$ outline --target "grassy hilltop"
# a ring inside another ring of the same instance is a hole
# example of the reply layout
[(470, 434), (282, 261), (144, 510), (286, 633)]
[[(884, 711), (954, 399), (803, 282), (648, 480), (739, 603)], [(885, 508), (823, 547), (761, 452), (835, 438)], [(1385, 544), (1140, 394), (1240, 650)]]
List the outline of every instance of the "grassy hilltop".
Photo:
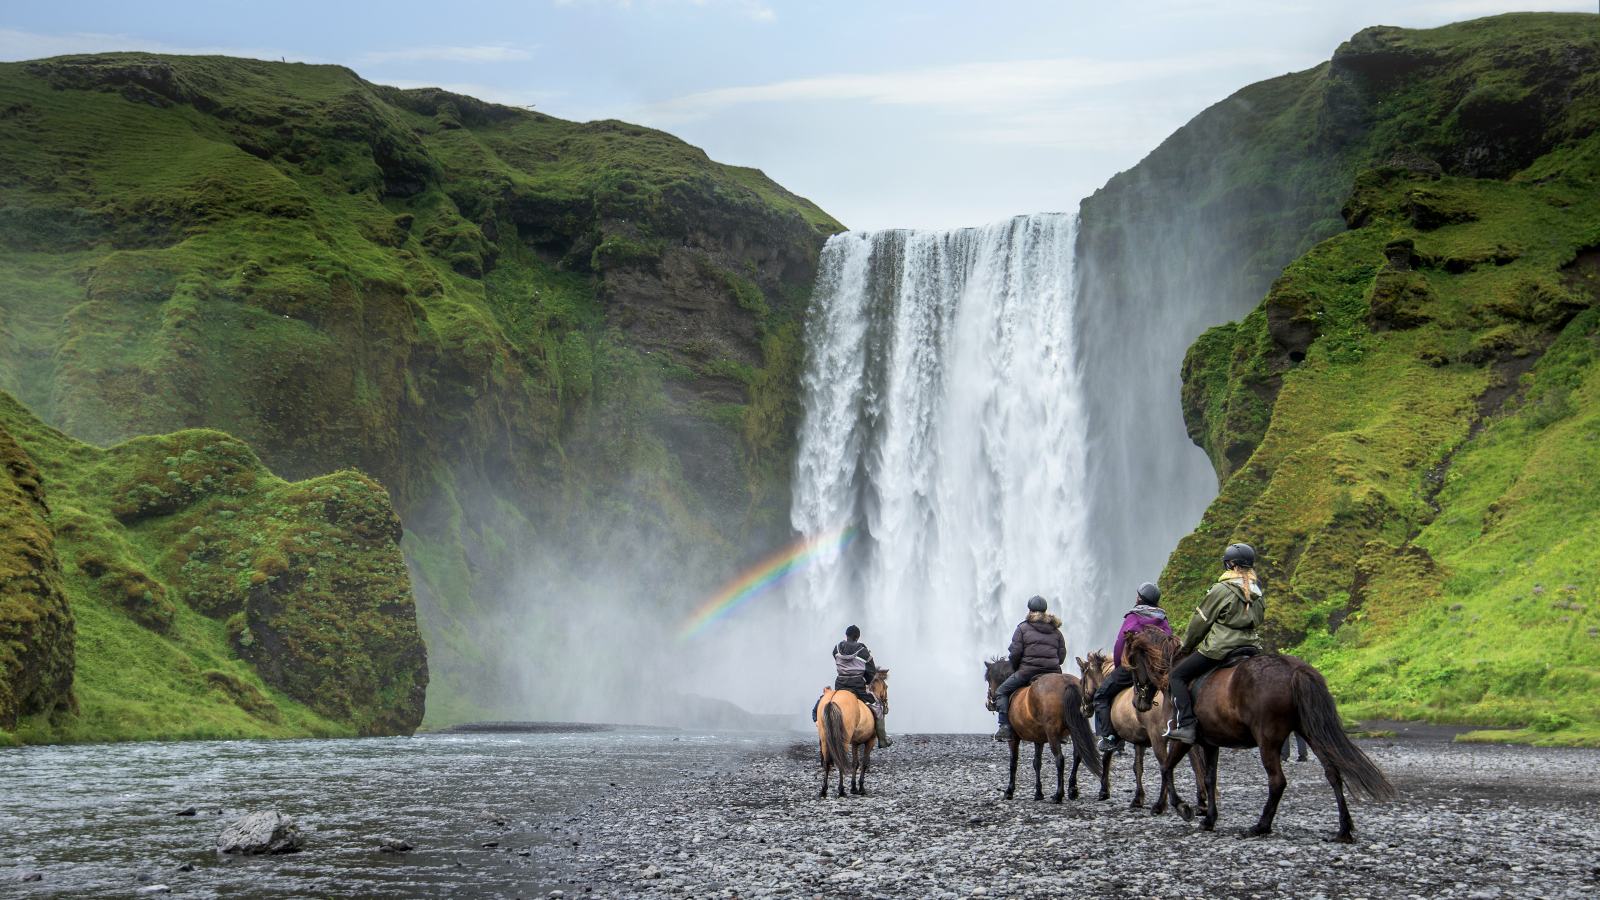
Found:
[[(123, 53), (0, 64), (0, 386), (68, 435), (100, 445), (187, 428), (218, 428), (247, 442), (274, 473), (302, 479), (354, 467), (387, 487), (399, 512), (432, 668), (431, 722), (494, 714), (502, 660), (526, 661), (498, 623), (556, 606), (561, 572), (528, 574), (530, 547), (578, 566), (604, 561), (624, 530), (661, 539), (665, 555), (729, 560), (782, 528), (800, 352), (798, 318), (823, 240), (842, 226), (756, 171), (718, 164), (672, 136), (619, 122), (574, 123), (435, 90), (399, 90), (369, 83), (341, 67)], [(80, 646), (79, 671), (95, 657)]]
[[(1291, 261), (1250, 316), (1207, 332), (1191, 349), (1183, 367), (1185, 413), (1191, 436), (1212, 458), (1222, 489), (1198, 529), (1177, 547), (1161, 580), (1176, 597), (1198, 598), (1218, 571), (1217, 554), (1229, 540), (1250, 540), (1264, 555), (1272, 639), (1324, 669), (1347, 715), (1432, 719), (1483, 725), (1482, 737), (1600, 743), (1600, 573), (1600, 244), (1600, 19), (1592, 15), (1506, 15), (1427, 31), (1374, 28), (1359, 33), (1276, 107), (1277, 121), (1308, 141), (1306, 154), (1338, 161), (1345, 168), (1317, 174), (1316, 185), (1339, 184), (1340, 231)], [(1305, 215), (1298, 239), (1327, 230), (1316, 216)]]

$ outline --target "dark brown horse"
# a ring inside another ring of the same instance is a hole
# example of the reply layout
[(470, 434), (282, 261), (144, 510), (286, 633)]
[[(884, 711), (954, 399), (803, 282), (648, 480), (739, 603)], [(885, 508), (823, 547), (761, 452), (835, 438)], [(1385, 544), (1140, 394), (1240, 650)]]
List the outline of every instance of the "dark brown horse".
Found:
[[(1269, 796), (1251, 835), (1268, 834), (1287, 782), (1281, 766), (1281, 751), (1292, 731), (1304, 736), (1321, 762), (1336, 798), (1339, 814), (1338, 842), (1352, 842), (1353, 824), (1346, 801), (1344, 784), (1377, 801), (1394, 797), (1395, 789), (1371, 760), (1343, 732), (1336, 706), (1322, 675), (1305, 661), (1286, 655), (1262, 654), (1211, 674), (1195, 698), (1198, 746), (1204, 756), (1206, 807), (1202, 827), (1213, 829), (1218, 813), (1216, 781), (1219, 748), (1258, 748), (1269, 781)], [(1139, 632), (1125, 644), (1125, 661), (1135, 674), (1135, 706), (1149, 708), (1157, 691), (1167, 692), (1170, 667), (1177, 662), (1179, 643), (1176, 637)], [(1187, 820), (1190, 811), (1176, 795), (1172, 770), (1190, 746), (1173, 740), (1162, 768), (1161, 797), (1152, 812), (1163, 812), (1169, 798)]]
[[(1146, 747), (1152, 749), (1159, 765), (1165, 762), (1168, 741), (1163, 737), (1168, 708), (1159, 695), (1150, 708), (1141, 711), (1134, 706), (1132, 690), (1124, 690), (1112, 698), (1110, 723), (1117, 737), (1135, 746), (1133, 770), (1136, 788), (1130, 807), (1143, 807), (1145, 799), (1143, 778)], [(1076, 660), (1082, 674), (1083, 715), (1093, 717), (1094, 696), (1104, 679), (1111, 674), (1114, 667), (1112, 658), (1103, 652), (1097, 651)], [(1102, 755), (1101, 788), (1097, 799), (1105, 800), (1110, 798), (1109, 782), (1112, 753), (1106, 753)], [(1204, 803), (1204, 774), (1197, 755), (1191, 755), (1200, 803)]]
[[(1058, 804), (1063, 801), (1065, 760), (1061, 746), (1063, 737), (1070, 737), (1074, 749), (1069, 794), (1073, 800), (1078, 797), (1077, 773), (1081, 762), (1096, 776), (1101, 774), (1091, 727), (1081, 711), (1082, 689), (1078, 677), (1062, 674), (1045, 674), (1011, 695), (1007, 711), (1012, 734), (1010, 741), (1010, 777), (1004, 797), (1009, 800), (1014, 794), (1020, 742), (1025, 740), (1035, 743), (1036, 801), (1043, 799), (1041, 770), (1043, 749), (1048, 744), (1054, 757), (1057, 774), (1057, 790), (1052, 800)], [(1008, 659), (996, 658), (985, 663), (985, 676), (988, 687), (986, 708), (995, 710), (995, 693), (999, 685), (1015, 671)]]

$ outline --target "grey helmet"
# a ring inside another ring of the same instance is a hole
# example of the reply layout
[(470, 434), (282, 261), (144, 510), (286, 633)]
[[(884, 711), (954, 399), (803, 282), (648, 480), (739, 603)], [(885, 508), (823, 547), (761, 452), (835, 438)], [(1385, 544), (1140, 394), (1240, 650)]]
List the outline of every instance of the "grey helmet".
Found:
[(1143, 603), (1153, 605), (1159, 605), (1161, 594), (1160, 590), (1155, 584), (1146, 582), (1140, 585), (1136, 592), (1138, 599)]
[(1250, 545), (1243, 543), (1235, 543), (1229, 545), (1225, 550), (1222, 557), (1224, 569), (1231, 569), (1237, 567), (1254, 567), (1256, 559), (1255, 551)]
[(1040, 613), (1045, 612), (1048, 608), (1047, 602), (1042, 596), (1036, 595), (1027, 602), (1027, 607), (1030, 612), (1036, 612)]

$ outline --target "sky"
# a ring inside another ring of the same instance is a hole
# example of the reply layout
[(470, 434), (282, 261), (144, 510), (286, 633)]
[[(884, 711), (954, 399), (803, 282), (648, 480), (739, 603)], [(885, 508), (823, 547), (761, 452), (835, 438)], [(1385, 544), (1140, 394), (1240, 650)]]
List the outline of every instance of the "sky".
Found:
[(142, 4), (119, 2), (17, 3), (0, 8), (0, 60), (108, 50), (211, 53), (347, 65), (371, 81), (405, 87), (437, 86), (574, 120), (618, 118), (668, 130), (725, 162), (756, 167), (856, 229), (974, 226), (1020, 213), (1069, 210), (1118, 171), (1129, 168), (1187, 120), (1248, 83), (1317, 65), (1354, 31), (1376, 24), (1422, 27), (1523, 9), (1597, 12), (1600, 0), (1236, 0), (1229, 2), (1018, 0), (1003, 3), (867, 0), (535, 0), (338, 2), (189, 0)]

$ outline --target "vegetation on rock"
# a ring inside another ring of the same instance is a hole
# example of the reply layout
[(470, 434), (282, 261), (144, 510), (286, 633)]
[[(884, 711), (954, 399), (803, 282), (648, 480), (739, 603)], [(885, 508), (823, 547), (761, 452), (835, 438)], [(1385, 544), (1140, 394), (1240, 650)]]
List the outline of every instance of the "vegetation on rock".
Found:
[[(370, 84), (342, 67), (125, 53), (0, 64), (0, 386), (58, 428), (97, 444), (192, 427), (218, 428), (247, 442), (276, 473), (300, 479), (355, 467), (386, 485), (407, 525), (404, 543), (433, 655), (432, 723), (488, 714), (491, 699), (508, 697), (501, 660), (523, 668), (527, 649), (509, 643), (504, 614), (538, 616), (561, 598), (524, 588), (530, 555), (597, 564), (615, 553), (619, 526), (726, 561), (786, 530), (786, 446), (793, 433), (800, 315), (822, 241), (842, 226), (753, 170), (719, 164), (670, 135), (618, 122), (572, 123), (433, 89), (402, 90)], [(130, 569), (102, 591), (133, 596), (157, 626), (184, 599), (146, 587)], [(283, 533), (256, 571), (276, 580), (275, 560), (305, 548)]]
[(1184, 405), (1191, 436), (1212, 458), (1222, 489), (1200, 525), (1174, 552), (1161, 582), (1179, 598), (1199, 598), (1218, 570), (1217, 552), (1231, 540), (1250, 540), (1262, 554), (1272, 641), (1322, 667), (1347, 714), (1461, 722), (1486, 726), (1480, 736), (1552, 742), (1600, 742), (1600, 618), (1594, 611), (1600, 584), (1591, 562), (1600, 546), (1600, 266), (1600, 35), (1589, 17), (1539, 14), (1496, 17), (1428, 31), (1370, 28), (1346, 43), (1290, 110), (1319, 108), (1306, 127), (1345, 122), (1315, 146), (1334, 146), (1350, 164), (1341, 211), (1347, 230), (1316, 245), (1282, 271), (1259, 307), (1240, 322), (1213, 329), (1196, 342), (1184, 364)]
[[(293, 484), (270, 475), (245, 445), (217, 431), (194, 430), (132, 440), (103, 450), (77, 441), (42, 423), (8, 395), (0, 394), (0, 452), (6, 452), (14, 494), (23, 494), (37, 514), (20, 516), (14, 506), (0, 520), (33, 573), (7, 579), (7, 603), (25, 587), (34, 603), (32, 632), (23, 631), (24, 691), (6, 686), (21, 702), (3, 725), (25, 740), (82, 740), (410, 733), (420, 724), (428, 675), (400, 543), (400, 525), (383, 489), (365, 476), (347, 470)], [(0, 628), (28, 621), (8, 605)]]

